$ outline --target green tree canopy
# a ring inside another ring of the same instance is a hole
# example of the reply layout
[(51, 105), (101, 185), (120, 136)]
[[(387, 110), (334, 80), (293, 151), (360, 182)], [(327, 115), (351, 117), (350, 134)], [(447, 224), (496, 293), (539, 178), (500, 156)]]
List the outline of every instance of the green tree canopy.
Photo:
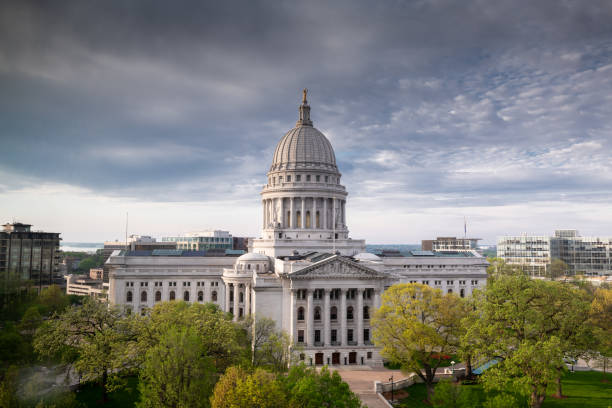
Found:
[(443, 354), (455, 353), (458, 349), (462, 329), (461, 322), (468, 312), (462, 300), (453, 294), (444, 294), (439, 290), (420, 283), (394, 285), (384, 292), (381, 306), (372, 319), (373, 337), (377, 346), (381, 347), (381, 354), (392, 362), (401, 364), (403, 370), (415, 372), (427, 386), (429, 401), (433, 394), (433, 387), (436, 370), (441, 366)]

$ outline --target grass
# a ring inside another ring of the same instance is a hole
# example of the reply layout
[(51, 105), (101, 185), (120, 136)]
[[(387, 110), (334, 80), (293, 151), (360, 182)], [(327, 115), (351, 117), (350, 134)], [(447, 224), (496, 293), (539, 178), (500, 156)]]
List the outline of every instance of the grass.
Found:
[(134, 407), (139, 398), (139, 393), (137, 388), (138, 384), (138, 378), (134, 376), (135, 377), (127, 377), (127, 387), (109, 394), (109, 400), (107, 404), (102, 404), (102, 393), (99, 384), (95, 383), (90, 383), (82, 386), (76, 393), (77, 401), (88, 407), (93, 407), (100, 406), (118, 408), (130, 408)]
[[(562, 399), (557, 399), (551, 396), (555, 393), (555, 388), (552, 384), (549, 388), (548, 394), (543, 404), (543, 408), (607, 408), (612, 407), (612, 374), (607, 374), (606, 378), (610, 382), (602, 382), (603, 374), (600, 372), (590, 371), (592, 372), (583, 372), (567, 373), (562, 380), (563, 394), (568, 398)], [(410, 394), (408, 397), (401, 400), (401, 407), (419, 408), (431, 407), (422, 402), (426, 397), (426, 388), (424, 384), (416, 384), (406, 389)], [(479, 395), (481, 400), (484, 399), (484, 391), (480, 385), (464, 385), (461, 387), (468, 387), (475, 393)]]

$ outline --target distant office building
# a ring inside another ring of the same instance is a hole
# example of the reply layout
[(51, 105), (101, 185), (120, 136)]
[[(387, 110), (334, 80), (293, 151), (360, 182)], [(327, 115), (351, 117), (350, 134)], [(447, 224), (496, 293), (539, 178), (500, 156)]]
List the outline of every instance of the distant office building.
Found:
[(0, 233), (0, 294), (6, 294), (30, 284), (39, 290), (52, 284), (62, 283), (58, 272), (60, 239), (59, 233), (32, 231), (30, 224), (14, 223), (5, 225)]
[(91, 268), (89, 272), (90, 279), (103, 281), (103, 268)]
[(434, 240), (422, 240), (421, 249), (425, 251), (471, 251), (477, 249), (480, 238), (468, 238), (446, 237), (438, 237)]
[(216, 230), (212, 230), (210, 231), (201, 231), (189, 233), (180, 236), (168, 237), (162, 237), (162, 242), (171, 242), (176, 244), (176, 249), (182, 250), (201, 251), (212, 249), (233, 249), (233, 237), (228, 231)]
[(562, 259), (569, 267), (570, 274), (603, 275), (612, 275), (612, 238), (588, 237), (581, 237), (577, 230), (556, 230), (554, 236), (532, 236), (502, 237), (498, 239), (497, 256), (504, 259), (508, 263), (525, 267), (533, 276), (545, 276), (548, 267), (553, 259)]
[(248, 251), (248, 247), (249, 241), (253, 238), (243, 237), (234, 237), (232, 238), (233, 240), (232, 249), (237, 250), (241, 250), (246, 252)]
[(77, 275), (65, 275), (66, 283), (66, 293), (70, 295), (89, 296), (105, 302), (108, 300), (108, 283), (103, 283), (102, 279), (93, 279)]
[[(150, 251), (158, 249), (159, 250), (173, 250), (177, 247), (175, 242), (159, 242), (150, 236), (130, 235), (127, 240), (127, 245), (130, 251)], [(102, 250), (105, 262), (115, 250), (126, 250), (126, 241), (106, 241)], [(104, 266), (103, 281), (108, 282), (109, 278), (108, 274), (109, 270), (107, 266)]]
[(522, 235), (520, 236), (507, 236), (499, 238), (497, 244), (497, 257), (504, 259), (508, 264), (521, 266), (525, 270), (532, 276), (545, 276), (547, 268), (551, 261), (550, 252), (550, 238), (547, 236), (534, 236)]

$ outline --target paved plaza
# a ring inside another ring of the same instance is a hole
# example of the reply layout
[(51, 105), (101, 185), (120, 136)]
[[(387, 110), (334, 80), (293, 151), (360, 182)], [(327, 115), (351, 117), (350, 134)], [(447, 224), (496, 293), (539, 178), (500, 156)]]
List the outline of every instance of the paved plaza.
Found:
[(345, 382), (348, 383), (352, 391), (358, 395), (362, 402), (369, 408), (386, 408), (385, 404), (379, 399), (374, 390), (374, 381), (389, 382), (389, 379), (392, 375), (395, 381), (407, 378), (407, 376), (398, 370), (378, 369), (380, 368), (369, 369), (357, 370), (353, 368), (349, 369), (345, 369), (341, 367), (333, 367), (332, 370), (337, 370)]

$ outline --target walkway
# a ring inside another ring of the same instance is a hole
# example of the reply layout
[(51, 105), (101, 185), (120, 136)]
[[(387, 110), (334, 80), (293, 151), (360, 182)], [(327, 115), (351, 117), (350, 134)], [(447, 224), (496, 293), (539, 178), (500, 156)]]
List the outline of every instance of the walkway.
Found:
[(374, 381), (389, 382), (389, 378), (393, 375), (394, 381), (406, 378), (407, 377), (398, 370), (390, 370), (382, 368), (364, 368), (359, 370), (354, 368), (347, 369), (340, 367), (331, 367), (332, 370), (337, 370), (345, 382), (347, 382), (354, 393), (358, 395), (362, 402), (369, 408), (386, 408), (385, 404), (379, 399), (374, 390)]

